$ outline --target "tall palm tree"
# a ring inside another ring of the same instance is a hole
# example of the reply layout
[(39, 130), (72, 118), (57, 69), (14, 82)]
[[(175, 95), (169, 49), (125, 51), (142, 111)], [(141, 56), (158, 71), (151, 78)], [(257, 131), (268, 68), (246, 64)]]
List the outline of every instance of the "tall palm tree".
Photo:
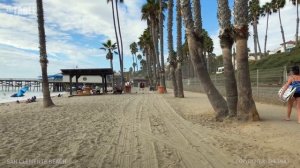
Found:
[(154, 51), (153, 50), (154, 54), (155, 60), (154, 62), (155, 70), (154, 76), (156, 76), (155, 83), (156, 84), (158, 83), (158, 79), (159, 77), (157, 69), (159, 70), (160, 68), (159, 54), (158, 47), (157, 38), (158, 40), (157, 30), (158, 26), (159, 14), (160, 7), (158, 2), (156, 1), (158, 0), (147, 0), (147, 3), (142, 6), (142, 11), (141, 9), (142, 15), (142, 20), (146, 20), (148, 25), (149, 25), (150, 30), (153, 43)]
[(115, 0), (116, 2), (116, 11), (115, 9), (117, 16), (118, 30), (120, 38), (120, 45), (119, 45), (121, 48), (122, 62), (122, 66), (124, 66), (123, 63), (123, 57), (124, 59), (123, 50), (123, 44), (122, 35), (120, 23), (118, 6), (118, 2), (123, 3), (124, 3), (124, 0)]
[[(118, 2), (122, 3), (125, 1), (123, 0), (107, 0), (107, 3), (111, 2), (111, 6), (112, 10), (113, 18), (114, 27), (116, 40), (117, 42), (117, 46), (121, 46), (122, 47), (118, 47), (119, 59), (120, 66), (121, 78), (121, 83), (122, 89), (124, 88), (124, 84), (123, 61), (123, 50), (122, 37), (120, 29), (119, 19), (118, 12)], [(114, 6), (114, 1), (116, 4), (116, 9)], [(117, 14), (117, 17), (114, 15)], [(118, 29), (117, 31), (117, 27), (118, 25)], [(120, 35), (120, 39), (119, 37)]]
[(266, 32), (265, 33), (264, 49), (264, 55), (267, 55), (267, 51), (266, 47), (267, 43), (268, 27), (269, 23), (269, 15), (271, 15), (273, 11), (273, 8), (272, 3), (267, 2), (267, 3), (262, 6), (262, 7), (261, 15), (263, 16), (267, 16)]
[(40, 62), (42, 74), (42, 79), (43, 85), (42, 83), (43, 91), (43, 106), (46, 107), (54, 106), (54, 104), (50, 96), (49, 85), (47, 71), (47, 67), (48, 61), (47, 57), (46, 44), (46, 38), (44, 24), (44, 20), (43, 1), (41, 0), (36, 0), (37, 10), (37, 18), (39, 35), (39, 39), (40, 57)]
[[(146, 65), (149, 81), (150, 85), (153, 85), (153, 77), (152, 68), (151, 66), (153, 62), (153, 51), (152, 53), (153, 47), (153, 40), (152, 42), (150, 32), (148, 27), (147, 29), (145, 29), (143, 33), (139, 38), (138, 44), (143, 53), (146, 57)], [(155, 70), (154, 67), (153, 69)]]
[(178, 94), (177, 97), (182, 98), (184, 98), (183, 84), (182, 77), (182, 64), (183, 60), (182, 45), (182, 22), (181, 9), (180, 0), (176, 0), (176, 13), (177, 31), (177, 58), (176, 73), (176, 77), (178, 90)]
[(252, 94), (250, 75), (249, 69), (248, 58), (248, 49), (247, 45), (248, 35), (248, 0), (234, 0), (234, 28), (235, 32), (236, 52), (237, 67), (238, 89), (238, 118), (244, 121), (250, 120), (255, 121), (259, 120), (259, 115), (257, 111), (255, 103), (253, 99)]
[(178, 97), (178, 88), (176, 80), (175, 69), (176, 71), (176, 66), (177, 62), (175, 52), (174, 54), (173, 43), (173, 32), (172, 34), (173, 26), (173, 9), (174, 3), (173, 5), (173, 0), (168, 0), (168, 44), (169, 56), (170, 70), (172, 82), (174, 94), (174, 97)]
[(160, 49), (161, 63), (161, 67), (160, 71), (161, 75), (160, 82), (160, 86), (165, 88), (164, 90), (166, 91), (165, 77), (165, 73), (164, 66), (165, 68), (164, 61), (164, 50), (163, 52), (164, 48), (163, 27), (163, 16), (164, 18), (163, 12), (165, 4), (163, 1), (164, 0), (159, 0), (159, 5), (160, 9), (159, 14), (160, 15), (159, 20), (159, 29), (160, 45)]
[(117, 48), (118, 48), (116, 43), (112, 43), (112, 41), (111, 40), (107, 40), (107, 42), (106, 43), (102, 43), (103, 47), (99, 48), (105, 51), (107, 51), (106, 58), (106, 59), (110, 60), (110, 64), (112, 69), (113, 69), (113, 54), (119, 54), (116, 52)]
[[(200, 9), (194, 10), (196, 14), (194, 14), (196, 22), (194, 22), (193, 17), (191, 10), (191, 5), (190, 0), (182, 0), (181, 3), (182, 14), (184, 19), (187, 38), (190, 57), (195, 70), (200, 80), (200, 84), (201, 84), (213, 108), (216, 113), (216, 119), (221, 122), (228, 114), (228, 108), (225, 100), (221, 94), (218, 91), (214, 85), (207, 71), (203, 57), (203, 38), (199, 32), (202, 30), (201, 24), (201, 17), (195, 17), (200, 15)], [(194, 0), (194, 8), (200, 8), (200, 1)]]
[(286, 48), (285, 37), (283, 28), (282, 24), (281, 17), (280, 9), (284, 7), (286, 2), (285, 0), (272, 0), (271, 2), (274, 6), (274, 7), (278, 12), (279, 19), (280, 23), (280, 26), (282, 37), (284, 49), (284, 52), (286, 52)]
[(296, 25), (296, 35), (295, 33), (296, 39), (296, 45), (298, 45), (298, 40), (299, 42), (298, 38), (299, 24), (299, 8), (300, 0), (289, 0), (292, 1), (293, 5), (297, 6), (296, 7), (297, 14)]
[(236, 80), (235, 76), (234, 69), (232, 62), (232, 48), (234, 41), (234, 33), (232, 28), (231, 19), (231, 11), (228, 4), (228, 0), (218, 0), (218, 18), (220, 30), (219, 34), (221, 49), (222, 47), (224, 71), (225, 81), (226, 98), (230, 117), (235, 117), (237, 113), (237, 105), (238, 97)]
[[(130, 44), (130, 49), (133, 56), (133, 66), (134, 64), (133, 68), (134, 74), (135, 72), (135, 67), (137, 66), (137, 62), (136, 54), (138, 51), (137, 44), (138, 43), (134, 42)], [(138, 71), (138, 66), (137, 69)], [(136, 61), (134, 61), (135, 59)]]
[(260, 13), (261, 9), (259, 2), (259, 0), (252, 0), (250, 1), (249, 2), (249, 21), (252, 25), (253, 29), (253, 35), (254, 45), (255, 59), (257, 59), (257, 46), (259, 50), (259, 54), (261, 54), (261, 49), (259, 43), (257, 27)]

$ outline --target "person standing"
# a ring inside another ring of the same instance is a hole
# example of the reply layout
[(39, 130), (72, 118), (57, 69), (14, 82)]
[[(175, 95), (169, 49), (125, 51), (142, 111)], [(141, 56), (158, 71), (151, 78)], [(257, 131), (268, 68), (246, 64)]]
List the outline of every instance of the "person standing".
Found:
[(293, 84), (294, 86), (298, 85), (296, 91), (293, 96), (288, 102), (287, 116), (286, 120), (290, 120), (291, 110), (292, 110), (293, 102), (296, 101), (296, 106), (298, 118), (298, 122), (300, 125), (300, 79), (299, 70), (299, 66), (293, 66), (291, 69), (291, 73), (292, 73), (288, 78), (288, 80), (284, 86), (283, 90), (281, 94), (281, 96), (282, 96), (289, 86), (289, 85)]

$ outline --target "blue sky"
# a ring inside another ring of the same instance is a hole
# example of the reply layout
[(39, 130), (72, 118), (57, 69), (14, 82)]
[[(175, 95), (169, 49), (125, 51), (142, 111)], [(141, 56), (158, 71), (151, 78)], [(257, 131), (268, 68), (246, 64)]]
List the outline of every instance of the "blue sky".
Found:
[[(60, 69), (77, 67), (82, 68), (106, 68), (110, 66), (109, 62), (105, 57), (106, 53), (100, 50), (101, 43), (109, 39), (115, 41), (114, 29), (112, 22), (111, 6), (106, 3), (106, 0), (53, 0), (49, 1), (44, 1), (45, 19), (47, 40), (47, 49), (49, 62), (48, 67), (48, 74), (60, 73)], [(0, 29), (0, 78), (35, 77), (39, 76), (40, 72), (38, 44), (38, 33), (36, 19), (36, 11), (35, 0), (0, 0), (0, 18), (1, 22)], [(129, 48), (129, 44), (137, 40), (140, 35), (146, 27), (146, 23), (141, 20), (140, 8), (147, 0), (126, 0), (124, 5), (120, 5), (120, 15), (124, 46), (124, 64), (127, 70), (132, 64), (132, 57)], [(209, 33), (215, 44), (215, 52), (217, 55), (221, 54), (218, 38), (218, 24), (216, 15), (217, 9), (217, 1), (207, 0), (202, 0), (202, 10), (203, 26)], [(287, 1), (287, 5), (282, 12), (283, 22), (286, 34), (286, 39), (289, 40), (294, 37), (296, 17), (294, 7)], [(268, 49), (272, 50), (278, 47), (281, 41), (277, 15), (272, 15), (270, 19), (270, 27)], [(260, 39), (261, 45), (263, 42), (265, 23), (265, 18), (262, 18), (259, 26)], [(119, 70), (118, 56), (115, 56), (114, 63), (115, 70)], [(166, 25), (165, 28), (165, 58), (168, 55), (167, 50)], [(176, 48), (176, 30), (174, 21), (174, 48)], [(252, 40), (250, 36), (249, 43), (249, 49), (253, 48)], [(233, 7), (233, 0), (230, 0), (230, 6)], [(269, 0), (262, 0), (263, 3)]]

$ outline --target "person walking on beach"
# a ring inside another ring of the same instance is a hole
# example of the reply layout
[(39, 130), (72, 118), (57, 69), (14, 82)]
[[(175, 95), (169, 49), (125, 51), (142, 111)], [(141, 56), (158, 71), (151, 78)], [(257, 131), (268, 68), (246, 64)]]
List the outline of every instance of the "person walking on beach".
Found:
[[(294, 102), (295, 102), (295, 98), (293, 97), (292, 97), (288, 100), (287, 105), (287, 115), (285, 119), (283, 120), (288, 121), (292, 120), (290, 118)], [(290, 77), (292, 74), (293, 76), (293, 74), (291, 69), (288, 73), (288, 77)]]
[(141, 90), (144, 95), (144, 88), (145, 86), (143, 82), (140, 82), (140, 87), (139, 85), (140, 88), (140, 92)]
[[(292, 107), (295, 100), (296, 102), (296, 106), (298, 117), (298, 122), (300, 125), (300, 86), (296, 91), (293, 96), (288, 102), (287, 116), (286, 120), (289, 121), (290, 119), (290, 114), (291, 116)], [(300, 83), (299, 66), (293, 66), (291, 69), (292, 74), (288, 77), (288, 81), (287, 82), (284, 86), (283, 91), (281, 95), (282, 96), (283, 94), (287, 89), (289, 85), (298, 83), (299, 85)]]

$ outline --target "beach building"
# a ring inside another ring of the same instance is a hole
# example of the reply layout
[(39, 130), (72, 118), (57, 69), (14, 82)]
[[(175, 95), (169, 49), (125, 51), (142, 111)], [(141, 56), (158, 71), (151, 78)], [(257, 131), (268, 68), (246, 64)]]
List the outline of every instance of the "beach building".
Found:
[(76, 91), (78, 89), (80, 85), (88, 85), (92, 87), (93, 86), (98, 86), (102, 88), (103, 92), (107, 92), (107, 89), (109, 81), (108, 79), (111, 79), (113, 74), (113, 70), (110, 68), (104, 68), (102, 69), (98, 68), (95, 68), (91, 69), (61, 69), (63, 76), (63, 82), (67, 82), (69, 83), (69, 87), (70, 95), (73, 95), (72, 91), (74, 86)]
[[(286, 47), (286, 52), (290, 52), (296, 45), (296, 42), (291, 40), (286, 42), (285, 41)], [(272, 55), (273, 54), (285, 52), (284, 47), (284, 43), (283, 43), (279, 45), (281, 46), (269, 52), (269, 55)]]

